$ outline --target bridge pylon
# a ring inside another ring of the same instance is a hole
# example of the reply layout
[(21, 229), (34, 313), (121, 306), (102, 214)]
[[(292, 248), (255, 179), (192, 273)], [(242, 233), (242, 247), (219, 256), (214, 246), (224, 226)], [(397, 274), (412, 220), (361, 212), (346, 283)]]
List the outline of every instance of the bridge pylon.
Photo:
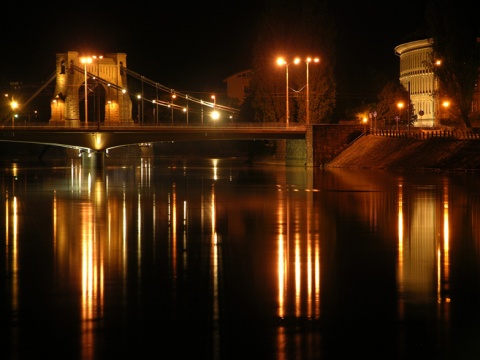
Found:
[[(89, 56), (80, 56), (78, 52), (70, 51), (68, 53), (56, 53), (56, 85), (51, 104), (51, 115), (50, 122), (57, 124), (63, 122), (67, 126), (77, 127), (83, 123), (96, 124), (101, 122), (105, 124), (124, 124), (133, 123), (132, 112), (132, 102), (127, 89), (127, 74), (122, 68), (126, 68), (126, 53), (112, 53), (99, 57), (91, 57), (92, 61), (83, 65), (81, 58)], [(85, 87), (85, 77), (88, 81)]]

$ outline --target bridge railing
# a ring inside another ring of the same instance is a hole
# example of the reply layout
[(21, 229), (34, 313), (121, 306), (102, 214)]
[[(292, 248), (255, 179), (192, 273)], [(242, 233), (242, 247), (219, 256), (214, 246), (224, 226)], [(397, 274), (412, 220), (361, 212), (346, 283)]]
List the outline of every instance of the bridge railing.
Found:
[(226, 129), (230, 128), (235, 129), (272, 129), (290, 131), (306, 131), (306, 124), (291, 124), (287, 125), (280, 122), (256, 123), (244, 123), (220, 122), (214, 123), (210, 122), (202, 123), (192, 123), (188, 124), (184, 123), (138, 123), (130, 122), (108, 123), (95, 123), (97, 122), (69, 124), (67, 120), (62, 122), (52, 122), (48, 123), (40, 122), (21, 122), (13, 124), (2, 125), (0, 128), (4, 130), (24, 129), (25, 130), (88, 130), (97, 131), (134, 130), (136, 129), (144, 131), (148, 129), (153, 129), (157, 130), (164, 129), (214, 129), (219, 128)]

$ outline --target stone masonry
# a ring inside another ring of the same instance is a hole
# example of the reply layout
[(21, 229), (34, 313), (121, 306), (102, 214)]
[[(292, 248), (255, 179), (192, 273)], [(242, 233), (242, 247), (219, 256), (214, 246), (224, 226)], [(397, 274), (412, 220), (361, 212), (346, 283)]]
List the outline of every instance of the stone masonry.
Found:
[[(104, 56), (95, 58), (91, 63), (85, 65), (81, 62), (82, 56), (76, 51), (69, 51), (68, 53), (56, 53), (56, 83), (54, 95), (51, 104), (51, 117), (50, 122), (56, 123), (61, 122), (71, 126), (79, 126), (81, 122), (85, 122), (85, 113), (84, 109), (85, 99), (85, 69), (87, 76), (87, 93), (89, 94), (93, 85), (102, 87), (102, 91), (105, 95), (100, 106), (104, 106), (102, 122), (116, 124), (133, 123), (132, 114), (132, 103), (127, 90), (127, 74), (121, 69), (126, 66), (126, 53), (111, 53)], [(87, 106), (91, 109), (95, 100), (89, 95)]]

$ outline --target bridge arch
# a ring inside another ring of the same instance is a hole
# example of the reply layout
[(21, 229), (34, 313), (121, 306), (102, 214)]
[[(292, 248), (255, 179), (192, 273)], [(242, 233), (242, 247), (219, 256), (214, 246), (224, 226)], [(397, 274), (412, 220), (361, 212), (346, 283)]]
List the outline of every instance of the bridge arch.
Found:
[[(92, 62), (85, 65), (81, 62), (82, 57), (76, 51), (69, 51), (68, 53), (56, 53), (56, 82), (54, 94), (51, 103), (51, 123), (64, 123), (71, 126), (78, 126), (87, 119), (89, 123), (120, 124), (133, 123), (132, 114), (132, 102), (127, 89), (127, 73), (121, 69), (126, 66), (126, 53), (111, 53), (101, 57), (92, 58)], [(88, 116), (85, 118), (85, 101), (87, 101)], [(87, 96), (85, 96), (85, 76), (87, 80)]]

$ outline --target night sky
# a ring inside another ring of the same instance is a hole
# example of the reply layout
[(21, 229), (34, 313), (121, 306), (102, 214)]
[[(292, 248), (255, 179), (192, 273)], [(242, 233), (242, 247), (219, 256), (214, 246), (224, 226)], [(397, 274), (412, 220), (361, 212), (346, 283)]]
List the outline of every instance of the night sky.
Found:
[[(12, 81), (31, 83), (45, 81), (55, 69), (55, 53), (73, 51), (98, 55), (118, 52), (127, 54), (127, 66), (132, 70), (156, 82), (179, 91), (189, 92), (202, 91), (218, 91), (226, 77), (251, 67), (252, 52), (256, 25), (266, 0), (222, 1), (209, 1), (129, 2), (127, 6), (119, 2), (115, 8), (102, 2), (56, 2), (46, 5), (40, 2), (22, 5), (13, 2), (2, 5), (2, 18), (0, 25), (2, 36), (2, 54), (0, 62), (0, 79), (2, 87)], [(402, 42), (406, 34), (413, 32), (424, 19), (425, 0), (415, 2), (366, 0), (361, 2), (343, 1), (332, 1), (330, 7), (338, 29), (337, 65), (340, 73), (346, 75), (339, 81), (347, 81), (352, 73), (366, 74), (372, 71), (384, 73), (389, 76), (398, 77), (399, 63), (393, 48)]]

